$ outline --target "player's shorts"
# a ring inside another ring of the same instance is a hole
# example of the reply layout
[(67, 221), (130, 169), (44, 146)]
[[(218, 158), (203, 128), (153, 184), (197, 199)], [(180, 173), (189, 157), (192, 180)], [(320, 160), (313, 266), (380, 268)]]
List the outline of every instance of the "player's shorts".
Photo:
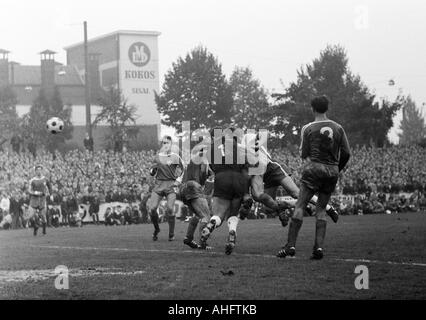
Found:
[(242, 198), (248, 189), (248, 182), (249, 180), (246, 174), (234, 171), (223, 171), (218, 173), (215, 177), (214, 184), (214, 190), (213, 197), (218, 197), (223, 199), (230, 200), (238, 198)]
[(278, 187), (283, 179), (289, 176), (290, 176), (290, 171), (288, 167), (284, 165), (281, 165), (276, 162), (269, 162), (268, 164), (266, 170), (263, 176), (264, 186), (265, 189), (269, 188)]
[(191, 180), (184, 183), (180, 186), (180, 197), (182, 201), (185, 205), (190, 205), (191, 201), (195, 199), (202, 198), (204, 198), (204, 195), (202, 187), (198, 182)]
[(176, 193), (175, 186), (175, 181), (171, 180), (156, 180), (152, 191), (156, 193), (160, 196), (167, 196), (172, 193)]
[(46, 207), (46, 201), (45, 197), (40, 197), (32, 196), (30, 197), (29, 206), (36, 209), (45, 209)]
[(308, 188), (315, 192), (319, 192), (323, 193), (330, 194), (335, 190), (336, 185), (338, 181), (339, 170), (337, 165), (329, 165), (311, 161), (310, 160), (303, 168), (302, 176), (300, 181)]

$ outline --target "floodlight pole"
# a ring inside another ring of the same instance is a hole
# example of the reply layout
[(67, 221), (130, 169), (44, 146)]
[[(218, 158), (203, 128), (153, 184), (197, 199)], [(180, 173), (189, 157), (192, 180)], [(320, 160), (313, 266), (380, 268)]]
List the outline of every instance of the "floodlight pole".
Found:
[(86, 126), (87, 134), (88, 132), (90, 138), (92, 138), (91, 114), (90, 95), (90, 85), (89, 81), (88, 62), (88, 50), (87, 29), (87, 23), (88, 22), (84, 21), (84, 57), (85, 79), (85, 93), (86, 115)]

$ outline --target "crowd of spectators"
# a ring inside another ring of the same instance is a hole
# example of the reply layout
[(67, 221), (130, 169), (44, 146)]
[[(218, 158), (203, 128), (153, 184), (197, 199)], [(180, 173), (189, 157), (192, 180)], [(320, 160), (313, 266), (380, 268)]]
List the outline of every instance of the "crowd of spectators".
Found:
[[(94, 214), (100, 203), (107, 202), (118, 202), (129, 203), (129, 206), (108, 212), (107, 219), (108, 224), (123, 224), (133, 221), (146, 221), (146, 216), (142, 219), (144, 207), (135, 208), (134, 203), (146, 204), (152, 179), (149, 174), (149, 168), (153, 162), (155, 151), (124, 152), (118, 153), (111, 151), (81, 151), (76, 149), (65, 154), (44, 152), (39, 149), (35, 155), (30, 152), (0, 151), (0, 229), (5, 223), (15, 227), (23, 226), (22, 212), (28, 202), (28, 182), (34, 175), (34, 168), (37, 163), (44, 166), (46, 176), (51, 184), (52, 194), (48, 201), (52, 211), (50, 224), (79, 225), (78, 205), (82, 203), (90, 205), (90, 215)], [(425, 201), (426, 183), (426, 167), (424, 163), (426, 156), (426, 149), (415, 146), (408, 147), (395, 146), (386, 148), (354, 148), (348, 167), (341, 175), (336, 193), (341, 194), (360, 195), (350, 210), (340, 204), (344, 212), (359, 213), (361, 204), (363, 213), (409, 210), (413, 207), (420, 208)], [(273, 159), (288, 166), (294, 179), (298, 184), (302, 166), (302, 162), (297, 152), (281, 149), (272, 151)], [(413, 199), (401, 200), (399, 196), (401, 192), (414, 193), (418, 196)], [(384, 201), (382, 194), (388, 194), (388, 198)], [(95, 213), (93, 221), (97, 222)]]
[[(364, 146), (359, 148), (357, 147), (352, 150), (352, 155), (346, 169), (341, 174), (336, 192), (346, 194), (359, 194), (375, 192), (384, 193), (396, 193), (405, 192), (410, 193), (415, 191), (426, 192), (426, 168), (425, 164), (426, 156), (426, 149), (418, 146), (394, 146), (386, 148), (373, 148)], [(302, 161), (298, 153), (281, 150), (274, 150), (272, 153), (274, 159), (288, 166), (297, 184), (299, 180), (302, 167)]]
[[(57, 151), (53, 154), (39, 150), (35, 156), (30, 152), (0, 152), (0, 183), (1, 199), (5, 199), (3, 208), (0, 207), (0, 220), (10, 220), (8, 214), (12, 216), (11, 226), (16, 228), (25, 225), (22, 218), (25, 214), (25, 207), (28, 203), (29, 197), (27, 192), (29, 180), (35, 175), (34, 168), (36, 164), (41, 164), (50, 183), (52, 194), (46, 200), (51, 209), (47, 217), (53, 219), (52, 225), (57, 223), (57, 212), (59, 212), (59, 224), (64, 225), (79, 225), (78, 204), (88, 204), (91, 211), (90, 215), (94, 214), (100, 203), (106, 202), (141, 203), (146, 203), (147, 197), (152, 179), (149, 174), (148, 170), (154, 158), (154, 151), (150, 151), (115, 153), (111, 151), (98, 151), (94, 152), (74, 150), (63, 155)], [(116, 218), (114, 224), (120, 224), (135, 220), (135, 217), (127, 219), (129, 215), (134, 215), (134, 206), (130, 209), (126, 208), (111, 208)], [(142, 219), (144, 208), (138, 208), (138, 213)]]

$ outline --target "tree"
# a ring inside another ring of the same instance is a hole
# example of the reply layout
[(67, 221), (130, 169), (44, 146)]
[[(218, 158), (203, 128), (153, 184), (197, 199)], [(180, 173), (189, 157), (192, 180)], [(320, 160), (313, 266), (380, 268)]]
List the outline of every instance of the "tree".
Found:
[(16, 111), (17, 97), (13, 90), (8, 86), (0, 88), (0, 131), (1, 141), (6, 141), (12, 136), (18, 132), (19, 124), (19, 118)]
[(266, 91), (261, 85), (259, 80), (253, 78), (253, 74), (251, 69), (247, 67), (245, 68), (236, 67), (230, 78), (230, 83), (233, 94), (233, 102), (234, 100), (232, 111), (233, 114), (232, 119), (240, 127), (246, 129), (258, 129), (265, 128), (268, 126), (271, 119), (271, 114), (267, 112), (270, 107)]
[(409, 95), (404, 102), (402, 110), (403, 112), (403, 117), (399, 128), (403, 131), (399, 135), (399, 143), (403, 145), (411, 145), (420, 143), (424, 139), (426, 135), (426, 129), (424, 119), (422, 115), (420, 110), (417, 108), (415, 103)]
[[(45, 92), (42, 88), (34, 101), (30, 109), (30, 112), (23, 117), (23, 126), (26, 133), (26, 138), (30, 140), (37, 145), (46, 147), (46, 149), (52, 152), (65, 143), (65, 141), (72, 138), (73, 126), (71, 120), (71, 116), (72, 110), (71, 105), (64, 106), (59, 90), (56, 86), (51, 97), (47, 97)], [(52, 117), (58, 117), (64, 121), (64, 128), (62, 132), (58, 134), (52, 134), (46, 130), (46, 121)]]
[(232, 90), (225, 77), (222, 71), (222, 67), (216, 58), (203, 47), (197, 47), (187, 54), (185, 58), (178, 58), (177, 62), (172, 64), (172, 69), (167, 72), (161, 94), (156, 94), (155, 98), (158, 110), (163, 116), (162, 123), (168, 126), (174, 127), (178, 132), (182, 132), (182, 121), (190, 121), (191, 129), (195, 129), (203, 127), (208, 128), (228, 122), (231, 116), (232, 100)]
[(296, 82), (290, 84), (283, 94), (275, 94), (276, 104), (273, 111), (276, 116), (275, 123), (271, 126), (271, 130), (284, 136), (287, 143), (299, 143), (301, 128), (307, 123), (313, 120), (310, 103), (311, 99), (317, 95), (326, 95), (330, 101), (330, 109), (328, 113), (329, 118), (338, 122), (345, 128), (351, 145), (360, 145), (373, 144), (380, 147), (388, 143), (387, 134), (393, 125), (393, 118), (403, 101), (403, 97), (398, 96), (394, 102), (383, 100), (379, 103), (376, 98), (362, 82), (359, 76), (352, 73), (348, 66), (348, 59), (345, 49), (340, 46), (328, 46), (321, 53), (319, 58), (314, 59), (312, 63), (300, 68)]
[(106, 137), (110, 147), (113, 146), (116, 151), (121, 151), (125, 142), (130, 138), (137, 136), (137, 128), (128, 126), (136, 123), (136, 106), (129, 104), (122, 94), (120, 90), (111, 87), (108, 91), (104, 92), (99, 101), (99, 105), (101, 106), (101, 110), (98, 114), (93, 122), (95, 126), (102, 122), (105, 122), (109, 124), (112, 133)]

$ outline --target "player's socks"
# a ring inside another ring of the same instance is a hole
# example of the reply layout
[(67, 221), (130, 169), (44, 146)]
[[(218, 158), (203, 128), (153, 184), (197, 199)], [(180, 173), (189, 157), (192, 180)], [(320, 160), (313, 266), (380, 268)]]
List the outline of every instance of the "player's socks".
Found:
[(326, 228), (327, 222), (324, 220), (317, 220), (316, 222), (316, 226), (315, 241), (314, 248), (322, 248), (323, 246), (324, 241), (326, 232)]
[(42, 226), (42, 231), (43, 235), (46, 235), (46, 223), (43, 223)]
[(151, 215), (151, 220), (154, 226), (153, 240), (155, 241), (159, 238), (157, 236), (160, 231), (159, 224), (159, 219), (158, 214), (156, 210), (152, 210)]
[(33, 231), (33, 235), (36, 236), (37, 234), (37, 232), (38, 228), (34, 227)]
[(202, 220), (201, 218), (201, 221), (199, 225), (199, 232), (201, 238), (202, 235), (202, 230), (206, 227), (208, 222), (207, 222), (204, 217)]
[(229, 231), (232, 232), (230, 231), (234, 231), (236, 232), (237, 227), (239, 220), (237, 216), (232, 216), (227, 220)]
[(301, 227), (303, 223), (303, 220), (292, 218), (289, 227), (288, 235), (288, 239), (287, 246), (290, 247), (295, 247), (298, 234)]
[(169, 231), (169, 241), (170, 241), (174, 240), (174, 236), (175, 226), (176, 217), (173, 215), (168, 217)]
[(202, 229), (201, 234), (201, 242), (205, 242), (213, 231), (216, 228), (220, 226), (222, 222), (219, 216), (212, 216), (210, 220), (204, 228)]
[(195, 216), (194, 216), (189, 220), (189, 224), (187, 230), (186, 237), (191, 240), (194, 238), (194, 234), (198, 224), (199, 220), (199, 218)]
[(228, 237), (228, 241), (225, 247), (225, 253), (228, 255), (230, 255), (232, 252), (235, 246), (236, 240), (236, 231), (234, 230), (230, 230), (229, 233)]

